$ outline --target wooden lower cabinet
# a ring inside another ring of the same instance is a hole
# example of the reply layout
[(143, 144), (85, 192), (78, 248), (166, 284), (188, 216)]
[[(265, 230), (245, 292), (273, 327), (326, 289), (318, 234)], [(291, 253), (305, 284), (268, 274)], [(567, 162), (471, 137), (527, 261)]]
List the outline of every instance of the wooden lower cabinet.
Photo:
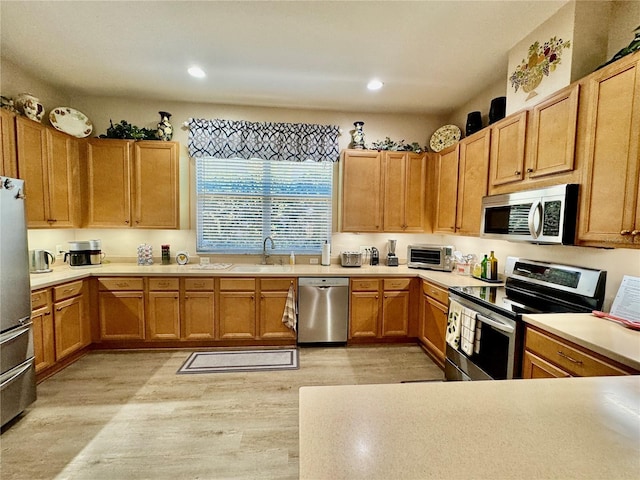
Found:
[(523, 378), (542, 378), (576, 376), (609, 376), (635, 374), (640, 373), (590, 350), (528, 325), (525, 331), (525, 347), (522, 374)]
[(52, 311), (51, 288), (32, 292), (32, 312), (34, 353), (36, 374), (54, 365), (56, 360), (55, 353), (54, 327)]
[(367, 339), (406, 338), (410, 335), (409, 328), (411, 317), (411, 278), (386, 279), (376, 278), (359, 278), (351, 280), (350, 306), (349, 339)]
[(100, 277), (98, 281), (98, 302), (100, 329), (100, 339), (109, 341), (132, 340), (145, 340), (145, 335), (144, 323), (145, 319), (144, 296), (143, 285), (145, 281), (141, 278), (113, 277)]
[(293, 285), (295, 291), (295, 278), (264, 278), (259, 280), (260, 297), (259, 314), (259, 337), (262, 339), (296, 339), (296, 332), (288, 328), (282, 321), (290, 286)]
[(254, 278), (221, 278), (220, 282), (219, 303), (218, 301), (219, 314), (218, 318), (219, 326), (219, 338), (231, 340), (248, 339), (256, 339), (256, 291), (255, 293), (256, 282)]
[(183, 309), (184, 310), (182, 339), (187, 340), (211, 340), (215, 339), (215, 309), (214, 278), (208, 278), (203, 279), (197, 278), (185, 278), (184, 283), (184, 294)]
[(447, 313), (448, 309), (448, 294), (447, 290), (423, 279), (422, 284), (422, 299), (420, 313), (419, 340), (436, 363), (444, 369), (446, 342)]
[(84, 311), (81, 297), (74, 297), (54, 304), (55, 349), (56, 351), (56, 359), (59, 360), (85, 346), (83, 328)]
[(157, 278), (153, 277), (148, 279), (148, 285), (149, 291), (147, 297), (147, 306), (145, 319), (147, 340), (180, 340), (180, 303), (179, 278)]

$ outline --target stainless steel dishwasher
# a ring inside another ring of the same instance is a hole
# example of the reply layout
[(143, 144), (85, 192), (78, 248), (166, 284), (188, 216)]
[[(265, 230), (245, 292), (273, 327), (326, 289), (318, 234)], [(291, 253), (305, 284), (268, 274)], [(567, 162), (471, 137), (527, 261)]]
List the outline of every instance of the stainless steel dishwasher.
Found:
[(346, 343), (348, 334), (349, 300), (349, 278), (322, 277), (299, 277), (298, 282), (298, 344), (327, 343)]

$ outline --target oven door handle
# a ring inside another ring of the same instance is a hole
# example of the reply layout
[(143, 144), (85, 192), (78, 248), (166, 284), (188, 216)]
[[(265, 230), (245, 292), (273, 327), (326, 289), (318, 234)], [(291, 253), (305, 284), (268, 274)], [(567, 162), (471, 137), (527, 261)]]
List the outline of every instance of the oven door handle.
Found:
[(511, 334), (515, 331), (514, 327), (506, 324), (497, 320), (495, 320), (477, 313), (476, 315), (476, 319), (482, 322), (492, 326), (497, 329), (504, 332)]

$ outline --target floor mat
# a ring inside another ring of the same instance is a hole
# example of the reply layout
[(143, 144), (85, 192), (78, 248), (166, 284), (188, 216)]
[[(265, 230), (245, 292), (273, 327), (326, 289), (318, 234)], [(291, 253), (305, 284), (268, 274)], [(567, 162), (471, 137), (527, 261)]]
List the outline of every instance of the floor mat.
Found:
[(212, 352), (195, 352), (191, 354), (177, 372), (179, 374), (202, 373), (241, 372), (282, 370), (299, 368), (298, 349), (265, 349), (259, 350), (218, 351)]

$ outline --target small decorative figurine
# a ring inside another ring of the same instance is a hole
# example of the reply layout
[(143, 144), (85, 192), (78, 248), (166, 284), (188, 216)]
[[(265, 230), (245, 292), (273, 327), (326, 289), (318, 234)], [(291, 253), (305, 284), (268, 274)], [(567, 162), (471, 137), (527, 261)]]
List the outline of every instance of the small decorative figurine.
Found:
[(170, 141), (172, 137), (173, 131), (172, 125), (169, 121), (171, 114), (167, 112), (160, 111), (159, 113), (161, 117), (161, 121), (158, 123), (156, 135), (158, 139), (165, 141)]

